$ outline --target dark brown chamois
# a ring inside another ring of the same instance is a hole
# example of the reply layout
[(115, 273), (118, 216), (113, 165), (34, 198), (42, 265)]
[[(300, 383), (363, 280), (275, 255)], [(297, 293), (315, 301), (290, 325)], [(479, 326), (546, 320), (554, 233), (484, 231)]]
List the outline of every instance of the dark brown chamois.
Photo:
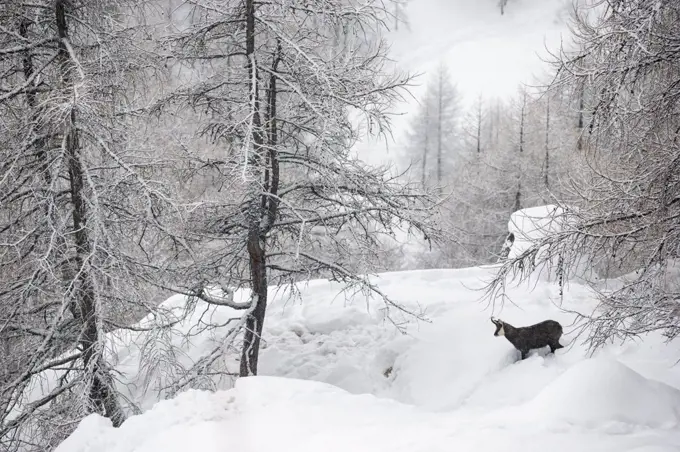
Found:
[(548, 320), (526, 327), (515, 327), (505, 322), (491, 318), (492, 323), (497, 327), (494, 336), (504, 336), (516, 349), (520, 351), (522, 360), (526, 358), (530, 350), (537, 349), (549, 346), (551, 352), (564, 347), (558, 342), (563, 332), (562, 326), (557, 322), (552, 320)]

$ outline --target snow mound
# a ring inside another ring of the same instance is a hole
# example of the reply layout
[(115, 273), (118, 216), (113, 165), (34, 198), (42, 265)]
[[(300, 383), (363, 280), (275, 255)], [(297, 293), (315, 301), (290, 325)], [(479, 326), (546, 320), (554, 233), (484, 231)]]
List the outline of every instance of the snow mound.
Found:
[(508, 231), (513, 234), (515, 239), (509, 253), (508, 258), (512, 259), (520, 255), (536, 242), (544, 238), (551, 233), (559, 232), (562, 226), (563, 216), (563, 211), (560, 207), (553, 205), (546, 205), (536, 207), (518, 210), (512, 214), (508, 224)]
[(101, 447), (106, 447), (109, 442), (108, 438), (114, 433), (114, 429), (109, 419), (96, 414), (91, 414), (80, 421), (75, 431), (57, 447), (56, 451), (85, 452), (96, 450)]
[(55, 452), (133, 452), (178, 451), (200, 450), (202, 452), (220, 452), (231, 449), (243, 450), (242, 444), (237, 441), (241, 438), (237, 431), (239, 425), (234, 408), (234, 390), (212, 393), (205, 391), (190, 390), (171, 400), (161, 401), (142, 416), (134, 416), (125, 421), (119, 429), (113, 428), (109, 420), (94, 414), (87, 417), (81, 422), (75, 432), (58, 447)]
[(645, 426), (667, 428), (677, 426), (680, 419), (680, 390), (654, 380), (647, 379), (620, 362), (606, 358), (595, 358), (585, 360), (573, 366), (547, 386), (535, 399), (525, 406), (543, 420), (550, 419), (591, 427), (615, 422)]
[(416, 423), (412, 422), (414, 409), (386, 399), (377, 399), (372, 396), (354, 396), (339, 388), (323, 383), (273, 377), (249, 377), (237, 381), (233, 389), (219, 392), (191, 391), (181, 394), (173, 400), (160, 402), (143, 415), (130, 417), (119, 429), (114, 429), (107, 420), (95, 415), (87, 417), (72, 435), (57, 448), (55, 452), (181, 452), (197, 450), (202, 452), (294, 450), (299, 451), (328, 451), (367, 450), (384, 451), (392, 450), (408, 437), (413, 443), (419, 434)]

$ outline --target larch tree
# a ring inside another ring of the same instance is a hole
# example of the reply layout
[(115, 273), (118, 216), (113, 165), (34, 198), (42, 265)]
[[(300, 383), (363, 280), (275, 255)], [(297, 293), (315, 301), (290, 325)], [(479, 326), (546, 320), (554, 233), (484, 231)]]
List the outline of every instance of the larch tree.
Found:
[[(220, 169), (224, 189), (210, 200), (209, 206), (195, 211), (193, 233), (210, 244), (209, 259), (225, 287), (250, 287), (250, 298), (236, 303), (228, 296), (216, 297), (199, 287), (192, 294), (206, 302), (228, 306), (244, 312), (232, 330), (243, 338), (239, 375), (257, 375), (260, 343), (267, 309), (269, 284), (290, 283), (318, 275), (347, 283), (347, 287), (379, 295), (384, 301), (389, 317), (406, 311), (381, 294), (368, 277), (356, 272), (359, 267), (366, 273), (379, 266), (380, 237), (408, 227), (436, 239), (437, 229), (432, 219), (432, 198), (411, 186), (402, 184), (387, 168), (369, 167), (353, 154), (353, 145), (365, 135), (380, 135), (389, 132), (389, 114), (410, 83), (410, 77), (396, 72), (389, 63), (382, 35), (395, 9), (390, 1), (314, 0), (303, 2), (276, 0), (268, 2), (199, 0), (186, 3), (194, 22), (167, 36), (166, 43), (176, 61), (200, 68), (199, 75), (159, 103), (159, 111), (175, 105), (193, 109), (202, 121), (201, 133), (220, 149), (220, 158), (206, 163)], [(191, 287), (178, 288), (190, 292)]]
[(523, 164), (525, 159), (526, 149), (527, 125), (526, 117), (527, 113), (527, 94), (526, 90), (522, 90), (518, 109), (518, 134), (516, 147), (517, 151), (516, 164), (516, 169), (517, 185), (515, 194), (513, 212), (522, 209), (522, 186)]
[(56, 0), (27, 3), (11, 0), (0, 4), (0, 201), (0, 340), (4, 342), (2, 361), (10, 363), (0, 382), (0, 447), (4, 450), (50, 450), (72, 431), (77, 421), (89, 413), (100, 413), (117, 426), (125, 420), (125, 411), (108, 358), (112, 355), (106, 333), (124, 326), (155, 308), (148, 302), (148, 268), (155, 267), (161, 275), (167, 255), (180, 255), (188, 248), (177, 222), (179, 206), (173, 204), (162, 174), (167, 175), (167, 165), (129, 138), (137, 120), (127, 114), (134, 109), (141, 72), (152, 69), (153, 55), (142, 52), (140, 44), (146, 36), (138, 1)]
[(459, 94), (446, 65), (441, 64), (433, 75), (428, 84), (420, 103), (420, 108), (412, 120), (403, 159), (419, 169), (421, 181), (424, 187), (435, 187), (441, 191), (446, 185), (451, 183), (458, 156), (462, 113)]

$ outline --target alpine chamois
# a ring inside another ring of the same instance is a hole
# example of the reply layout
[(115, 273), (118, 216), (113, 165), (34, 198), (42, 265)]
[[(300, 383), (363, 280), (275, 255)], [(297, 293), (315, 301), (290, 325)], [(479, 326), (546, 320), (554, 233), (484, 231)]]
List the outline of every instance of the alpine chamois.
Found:
[(497, 327), (494, 336), (504, 336), (516, 349), (520, 351), (522, 360), (526, 358), (530, 350), (537, 349), (549, 346), (551, 352), (564, 347), (558, 342), (563, 332), (562, 326), (557, 322), (553, 320), (547, 320), (530, 326), (522, 327), (515, 327), (501, 320), (497, 320), (492, 317), (491, 321)]

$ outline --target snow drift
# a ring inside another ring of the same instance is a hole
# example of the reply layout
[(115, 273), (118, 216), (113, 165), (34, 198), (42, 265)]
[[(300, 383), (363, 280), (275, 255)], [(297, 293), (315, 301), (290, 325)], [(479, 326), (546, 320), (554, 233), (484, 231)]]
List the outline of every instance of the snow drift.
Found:
[[(574, 316), (557, 307), (558, 288), (544, 281), (508, 290), (513, 302), (492, 313), (519, 327), (551, 317), (566, 326), (563, 342), (567, 347), (550, 356), (544, 350), (534, 351), (527, 360), (518, 361), (517, 352), (507, 340), (493, 336), (494, 326), (488, 321), (493, 309), (479, 302), (479, 289), (493, 273), (494, 268), (473, 268), (457, 270), (435, 270), (384, 274), (374, 279), (384, 292), (408, 306), (424, 308), (432, 323), (410, 322), (404, 336), (386, 323), (375, 300), (337, 298), (337, 285), (319, 280), (301, 287), (302, 303), (290, 302), (279, 294), (270, 307), (261, 364), (263, 376), (237, 380), (234, 388), (213, 393), (192, 390), (156, 404), (142, 415), (132, 417), (117, 430), (99, 416), (89, 416), (57, 451), (61, 452), (149, 452), (224, 451), (232, 448), (245, 451), (412, 451), (545, 451), (667, 451), (680, 449), (679, 412), (680, 369), (675, 364), (678, 346), (663, 346), (663, 337), (654, 334), (637, 343), (609, 346), (590, 359), (569, 328)], [(593, 308), (592, 294), (584, 285), (572, 284), (564, 294), (565, 307), (584, 312)], [(205, 339), (198, 337), (193, 341), (200, 345)]]
[(527, 404), (527, 408), (533, 411), (537, 418), (545, 419), (562, 420), (572, 424), (580, 424), (586, 426), (616, 422), (656, 427), (676, 427), (680, 419), (680, 390), (659, 382), (647, 379), (616, 360), (603, 358), (585, 360), (573, 366), (552, 382)]
[(616, 434), (570, 429), (557, 430), (544, 422), (534, 422), (530, 425), (517, 425), (517, 413), (507, 412), (504, 417), (462, 416), (452, 412), (435, 414), (393, 401), (366, 395), (352, 395), (336, 387), (322, 383), (269, 377), (252, 377), (238, 381), (234, 389), (214, 393), (191, 391), (182, 394), (173, 400), (160, 402), (146, 414), (129, 419), (118, 429), (114, 429), (108, 421), (96, 415), (91, 415), (82, 422), (74, 434), (58, 448), (56, 452), (92, 452), (96, 451), (127, 452), (181, 452), (197, 450), (204, 452), (222, 452), (226, 450), (315, 452), (322, 450), (330, 452), (363, 451), (379, 452), (460, 451), (478, 452), (504, 450), (572, 452), (576, 450), (600, 451), (623, 450), (669, 451), (680, 446), (678, 431), (662, 434), (657, 431), (630, 432), (620, 431)]

